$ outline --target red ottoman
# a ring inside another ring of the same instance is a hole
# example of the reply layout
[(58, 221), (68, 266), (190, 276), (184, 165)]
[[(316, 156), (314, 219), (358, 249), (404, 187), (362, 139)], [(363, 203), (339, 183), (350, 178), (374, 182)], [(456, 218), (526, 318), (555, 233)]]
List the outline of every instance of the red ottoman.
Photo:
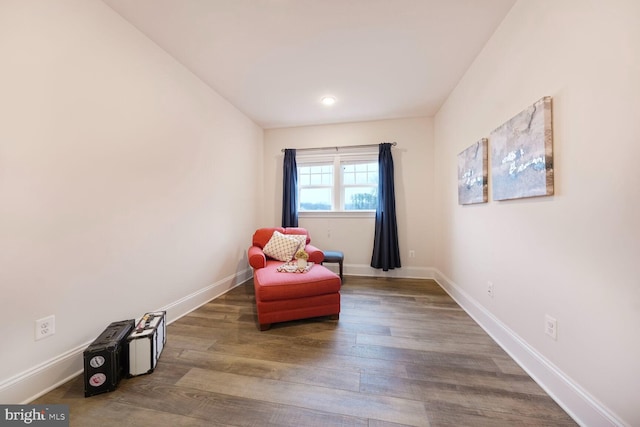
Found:
[[(260, 229), (254, 234), (253, 245), (248, 252), (250, 264), (254, 269), (254, 283), (256, 304), (259, 324), (262, 331), (269, 329), (272, 323), (323, 316), (331, 316), (335, 319), (339, 319), (340, 307), (340, 294), (341, 280), (339, 276), (321, 265), (323, 255), (321, 251), (309, 244), (310, 240), (306, 231), (301, 228), (277, 229)], [(307, 234), (307, 239), (306, 250), (310, 256), (309, 261), (314, 263), (310, 270), (304, 273), (277, 272), (278, 267), (282, 266), (283, 262), (269, 258), (262, 253), (262, 249), (274, 230), (282, 230), (283, 234)]]

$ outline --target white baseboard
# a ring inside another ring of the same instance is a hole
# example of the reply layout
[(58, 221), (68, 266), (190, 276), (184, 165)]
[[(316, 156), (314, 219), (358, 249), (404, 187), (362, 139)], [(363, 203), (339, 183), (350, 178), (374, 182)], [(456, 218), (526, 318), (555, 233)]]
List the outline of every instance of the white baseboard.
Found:
[(63, 384), (80, 373), (83, 369), (82, 353), (89, 343), (87, 343), (72, 349), (19, 374), (12, 377), (0, 384), (0, 402), (4, 404), (25, 404)]
[[(92, 341), (89, 341), (41, 364), (16, 375), (0, 383), (0, 402), (4, 404), (25, 404), (34, 400), (68, 381), (83, 372), (84, 367), (83, 352)], [(167, 311), (167, 323), (169, 324), (199, 307), (216, 298), (252, 278), (252, 269), (246, 269), (235, 274), (222, 279), (215, 283), (154, 311)]]
[[(343, 269), (343, 274), (346, 275), (356, 276), (379, 277), (411, 278), (420, 279), (434, 279), (434, 269), (426, 267), (403, 267), (387, 271), (373, 268), (369, 265), (363, 264), (344, 264)], [(337, 274), (339, 271), (339, 266), (336, 264), (324, 264), (324, 266)]]
[(433, 269), (434, 273), (434, 279), (526, 372), (581, 426), (628, 426), (623, 422), (608, 409), (594, 398), (515, 333), (437, 269)]

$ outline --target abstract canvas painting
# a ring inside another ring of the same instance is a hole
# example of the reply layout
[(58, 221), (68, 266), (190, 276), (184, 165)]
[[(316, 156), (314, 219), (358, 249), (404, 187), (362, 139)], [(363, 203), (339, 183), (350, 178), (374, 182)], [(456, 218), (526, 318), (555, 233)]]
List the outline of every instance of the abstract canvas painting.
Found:
[(459, 204), (463, 205), (480, 203), (484, 203), (488, 201), (488, 168), (487, 164), (488, 158), (487, 143), (487, 139), (483, 138), (474, 144), (458, 154), (458, 196)]
[(490, 133), (491, 149), (492, 196), (494, 200), (500, 200), (553, 195), (554, 189), (553, 171), (552, 114), (551, 97), (544, 97)]

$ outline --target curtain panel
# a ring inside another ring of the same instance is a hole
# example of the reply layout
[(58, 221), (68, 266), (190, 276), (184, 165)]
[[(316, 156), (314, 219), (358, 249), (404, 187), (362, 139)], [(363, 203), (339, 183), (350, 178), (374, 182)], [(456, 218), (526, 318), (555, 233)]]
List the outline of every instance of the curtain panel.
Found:
[(388, 271), (389, 269), (400, 268), (401, 266), (397, 227), (395, 203), (394, 176), (394, 171), (393, 160), (391, 150), (392, 144), (388, 143), (382, 143), (379, 147), (379, 173), (378, 196), (375, 224), (374, 246), (371, 263), (371, 267)]
[(282, 211), (282, 227), (298, 227), (297, 189), (297, 174), (296, 153), (296, 149), (285, 149), (283, 165), (283, 188)]

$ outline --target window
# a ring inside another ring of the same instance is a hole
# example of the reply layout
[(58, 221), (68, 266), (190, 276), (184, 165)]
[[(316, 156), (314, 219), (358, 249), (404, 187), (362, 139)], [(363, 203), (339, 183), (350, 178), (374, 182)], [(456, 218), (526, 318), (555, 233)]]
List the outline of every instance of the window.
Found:
[(302, 155), (297, 157), (298, 171), (298, 200), (300, 212), (334, 212), (357, 211), (375, 211), (377, 203), (378, 171), (377, 153), (370, 154), (337, 154), (329, 156), (310, 155), (306, 156)]
[(378, 173), (378, 161), (373, 162), (359, 162), (355, 163), (341, 162), (342, 178), (342, 187), (344, 206), (344, 210), (375, 210), (377, 203)]
[(328, 211), (333, 210), (333, 164), (309, 164), (311, 165), (298, 166), (298, 189), (299, 211)]

